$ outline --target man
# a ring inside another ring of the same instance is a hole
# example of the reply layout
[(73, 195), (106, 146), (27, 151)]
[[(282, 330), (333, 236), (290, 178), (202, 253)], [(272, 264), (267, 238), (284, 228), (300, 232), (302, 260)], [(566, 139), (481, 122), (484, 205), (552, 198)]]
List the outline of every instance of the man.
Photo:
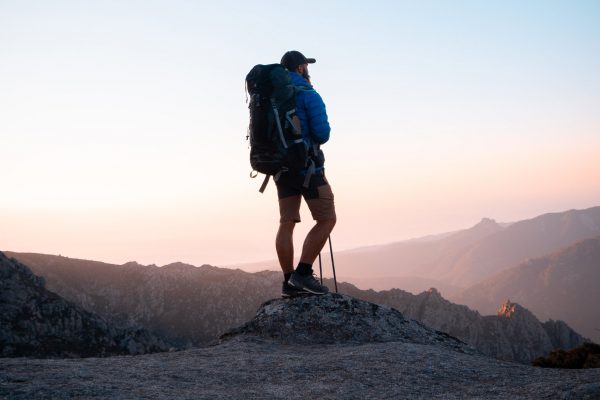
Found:
[[(320, 146), (329, 140), (330, 130), (324, 102), (311, 85), (308, 70), (308, 64), (316, 63), (316, 59), (308, 58), (298, 51), (287, 51), (281, 59), (281, 64), (287, 69), (291, 79), (297, 90), (296, 99), (296, 112), (300, 121), (302, 136), (310, 151), (314, 166), (296, 174), (288, 172), (281, 175), (276, 183), (279, 201), (280, 215), (280, 223), (276, 238), (276, 248), (280, 264), (284, 274), (282, 296), (289, 297), (303, 293), (324, 294), (328, 292), (328, 288), (320, 284), (313, 274), (312, 265), (320, 253), (336, 223), (336, 217), (333, 193), (324, 173), (324, 157)], [(316, 223), (307, 235), (303, 245), (299, 263), (295, 269), (293, 263), (294, 256), (293, 239), (293, 231), (296, 223), (300, 222), (300, 214), (301, 196), (304, 198)]]

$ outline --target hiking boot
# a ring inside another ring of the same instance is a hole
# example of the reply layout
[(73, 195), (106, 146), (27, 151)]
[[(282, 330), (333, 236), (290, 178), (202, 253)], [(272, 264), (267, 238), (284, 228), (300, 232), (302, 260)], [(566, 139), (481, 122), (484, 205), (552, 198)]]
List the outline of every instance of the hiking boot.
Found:
[(325, 286), (321, 285), (314, 275), (310, 274), (306, 275), (301, 275), (296, 272), (293, 272), (288, 282), (290, 286), (292, 286), (297, 289), (301, 289), (307, 292), (320, 295), (328, 293), (329, 289)]
[(284, 298), (288, 298), (298, 296), (304, 294), (308, 294), (310, 293), (306, 291), (295, 287), (290, 285), (286, 282), (283, 282), (282, 288), (281, 295)]

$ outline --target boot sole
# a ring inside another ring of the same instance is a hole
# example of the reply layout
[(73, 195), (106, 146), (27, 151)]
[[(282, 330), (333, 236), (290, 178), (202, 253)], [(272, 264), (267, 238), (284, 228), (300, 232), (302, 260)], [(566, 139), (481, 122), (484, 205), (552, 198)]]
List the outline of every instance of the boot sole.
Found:
[(303, 291), (305, 292), (299, 292), (295, 294), (287, 294), (281, 293), (281, 297), (284, 298), (289, 298), (298, 297), (302, 296), (313, 295), (314, 293)]
[(329, 293), (328, 291), (321, 292), (317, 291), (314, 291), (306, 287), (302, 286), (297, 286), (292, 283), (293, 282), (288, 282), (288, 284), (300, 290), (304, 290), (305, 292), (317, 295), (323, 295)]

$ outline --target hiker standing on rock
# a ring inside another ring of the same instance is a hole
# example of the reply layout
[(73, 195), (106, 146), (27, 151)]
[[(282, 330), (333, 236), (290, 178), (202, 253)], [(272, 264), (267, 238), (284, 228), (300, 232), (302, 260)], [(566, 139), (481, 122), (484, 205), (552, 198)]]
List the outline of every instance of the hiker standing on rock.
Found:
[[(326, 294), (330, 289), (320, 284), (313, 274), (312, 266), (326, 242), (336, 223), (336, 217), (333, 192), (324, 174), (324, 156), (320, 146), (328, 141), (330, 136), (330, 128), (324, 102), (311, 83), (307, 65), (317, 62), (312, 58), (307, 58), (299, 51), (287, 51), (281, 59), (281, 64), (285, 67), (296, 90), (296, 114), (300, 122), (302, 138), (308, 147), (310, 156), (313, 162), (310, 166), (298, 172), (289, 171), (280, 175), (276, 181), (280, 213), (280, 223), (276, 238), (276, 251), (285, 278), (282, 289), (282, 296), (287, 297), (307, 292), (315, 294)], [(296, 223), (300, 222), (300, 204), (303, 196), (316, 223), (305, 238), (299, 262), (294, 270), (294, 257), (293, 234)]]

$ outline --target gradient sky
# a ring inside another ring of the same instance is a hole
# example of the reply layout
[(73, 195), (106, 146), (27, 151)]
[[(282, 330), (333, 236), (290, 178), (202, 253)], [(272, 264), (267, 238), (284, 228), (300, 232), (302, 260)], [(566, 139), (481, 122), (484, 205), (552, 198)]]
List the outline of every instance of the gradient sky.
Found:
[[(249, 179), (248, 145), (245, 139), (248, 120), (243, 78), (254, 64), (277, 62), (286, 50), (297, 49), (318, 61), (310, 70), (314, 85), (326, 102), (332, 128), (331, 140), (325, 146), (327, 172), (335, 193), (339, 220), (333, 235), (335, 250), (382, 243), (467, 227), (488, 216), (505, 223), (549, 212), (600, 205), (600, 1), (326, 1), (279, 2), (125, 1), (0, 1), (0, 249), (46, 253), (118, 263), (134, 260), (161, 265), (176, 261), (222, 265), (275, 258), (273, 243), (278, 221), (276, 193), (271, 183), (264, 195), (258, 194), (261, 179)], [(304, 205), (303, 222), (297, 229), (296, 246), (313, 223)]]

